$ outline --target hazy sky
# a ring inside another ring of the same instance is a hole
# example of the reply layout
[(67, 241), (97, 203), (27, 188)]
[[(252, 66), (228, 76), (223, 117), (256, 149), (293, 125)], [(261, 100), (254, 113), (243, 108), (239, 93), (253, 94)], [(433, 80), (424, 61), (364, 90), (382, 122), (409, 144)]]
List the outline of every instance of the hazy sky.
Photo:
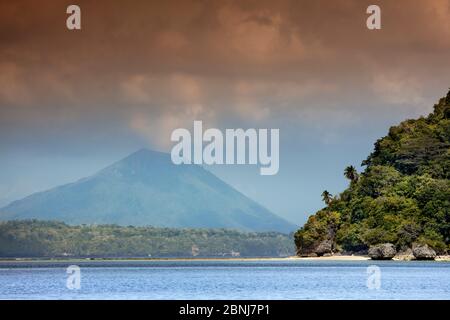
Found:
[[(375, 140), (385, 134), (390, 126), (402, 120), (428, 114), (433, 105), (450, 88), (450, 0), (343, 1), (210, 1), (0, 1), (0, 206), (31, 193), (86, 176), (142, 147), (169, 151), (171, 130), (180, 127), (192, 128), (193, 120), (203, 120), (205, 127), (232, 128), (280, 128), (280, 172), (275, 176), (260, 176), (257, 167), (233, 166), (209, 168), (223, 179), (276, 213), (296, 223), (303, 223), (307, 215), (322, 207), (320, 195), (324, 188), (333, 193), (343, 190), (347, 183), (343, 176), (344, 166), (351, 164), (358, 166), (371, 150)], [(66, 8), (70, 3), (81, 6), (82, 30), (70, 31), (66, 28)], [(366, 9), (369, 4), (379, 4), (382, 14), (382, 29), (373, 31), (366, 29)]]

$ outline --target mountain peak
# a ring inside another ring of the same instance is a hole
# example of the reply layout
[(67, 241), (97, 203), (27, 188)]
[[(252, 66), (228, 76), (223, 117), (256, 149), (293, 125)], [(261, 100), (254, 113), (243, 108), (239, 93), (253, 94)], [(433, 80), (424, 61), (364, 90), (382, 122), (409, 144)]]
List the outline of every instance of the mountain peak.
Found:
[(132, 157), (145, 157), (162, 156), (168, 156), (168, 154), (163, 152), (153, 150), (145, 148), (142, 148), (134, 152), (127, 156), (127, 158)]
[(144, 148), (142, 148), (132, 153), (120, 161), (154, 161), (159, 159), (163, 159), (165, 161), (170, 160), (170, 154), (162, 152), (152, 150)]
[(229, 228), (250, 231), (273, 231), (288, 232), (293, 231), (296, 227), (245, 196), (200, 166), (196, 165), (174, 165), (169, 154), (147, 149), (140, 149), (90, 177), (46, 191), (34, 194), (0, 209), (0, 220), (24, 219), (58, 220), (72, 224), (112, 224), (141, 226), (148, 225), (159, 227), (206, 228)]
[(108, 174), (112, 171), (117, 172), (121, 172), (126, 175), (130, 171), (143, 173), (148, 172), (154, 172), (158, 169), (165, 168), (167, 169), (174, 166), (170, 159), (170, 155), (166, 153), (155, 151), (148, 149), (143, 148), (138, 150), (134, 152), (122, 159), (114, 163), (110, 166), (104, 169), (99, 172), (101, 174)]

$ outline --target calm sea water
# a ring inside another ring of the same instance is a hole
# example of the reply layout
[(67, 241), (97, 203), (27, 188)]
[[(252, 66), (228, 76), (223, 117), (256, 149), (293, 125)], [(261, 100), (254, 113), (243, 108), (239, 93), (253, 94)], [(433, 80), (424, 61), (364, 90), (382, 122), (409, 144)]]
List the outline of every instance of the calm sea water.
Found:
[[(0, 262), (0, 299), (450, 299), (450, 262), (435, 262), (355, 261), (347, 262), (325, 261), (288, 260), (284, 261), (122, 261), (110, 262), (97, 261), (71, 262)], [(77, 264), (81, 271), (81, 289), (71, 290), (66, 287), (67, 276), (66, 269), (70, 264)], [(380, 269), (380, 289), (368, 289), (367, 282), (368, 278), (367, 267), (376, 264)]]

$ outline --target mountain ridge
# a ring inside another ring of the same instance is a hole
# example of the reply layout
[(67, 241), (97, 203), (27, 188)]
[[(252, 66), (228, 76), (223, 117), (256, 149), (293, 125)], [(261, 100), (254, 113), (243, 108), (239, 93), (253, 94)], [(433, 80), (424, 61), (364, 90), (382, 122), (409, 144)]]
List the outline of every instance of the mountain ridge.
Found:
[(141, 149), (85, 178), (47, 190), (35, 193), (19, 200), (14, 201), (0, 210), (0, 220), (25, 219), (59, 220), (71, 224), (89, 223), (102, 224), (109, 223), (121, 225), (134, 225), (138, 226), (149, 225), (160, 227), (228, 228), (249, 231), (276, 231), (288, 233), (296, 229), (294, 225), (277, 216), (200, 166), (190, 165), (179, 166), (172, 164), (169, 154), (146, 149)]

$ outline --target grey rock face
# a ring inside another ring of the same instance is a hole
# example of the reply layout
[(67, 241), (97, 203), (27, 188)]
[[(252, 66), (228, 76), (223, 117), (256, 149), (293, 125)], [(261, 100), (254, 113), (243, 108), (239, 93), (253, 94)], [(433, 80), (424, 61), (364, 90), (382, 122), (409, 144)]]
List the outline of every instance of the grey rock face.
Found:
[(393, 258), (396, 254), (396, 250), (393, 244), (389, 243), (383, 243), (385, 244), (380, 244), (373, 246), (370, 247), (368, 253), (369, 257), (374, 260), (389, 260)]
[(323, 255), (332, 253), (333, 243), (331, 240), (324, 240), (319, 244), (315, 250), (315, 253), (319, 256), (323, 256)]
[(436, 252), (426, 244), (420, 244), (415, 246), (414, 245), (413, 252), (414, 257), (418, 260), (434, 260), (436, 256)]

